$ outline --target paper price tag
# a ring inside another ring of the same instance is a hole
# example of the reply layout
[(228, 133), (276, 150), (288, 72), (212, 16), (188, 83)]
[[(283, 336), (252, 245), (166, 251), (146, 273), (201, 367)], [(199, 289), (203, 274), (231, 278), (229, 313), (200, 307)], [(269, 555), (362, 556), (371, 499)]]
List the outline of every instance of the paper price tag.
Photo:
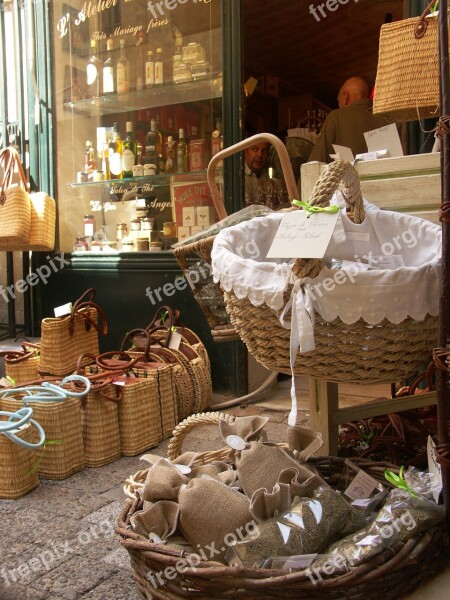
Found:
[(170, 341), (169, 344), (169, 348), (172, 349), (178, 350), (179, 349), (182, 338), (181, 334), (175, 331), (173, 331), (171, 335)]
[(363, 471), (359, 471), (348, 487), (344, 493), (346, 496), (352, 500), (356, 500), (364, 498), (369, 498), (371, 494), (378, 484), (376, 480)]
[(68, 303), (54, 308), (54, 313), (55, 317), (60, 317), (68, 315), (70, 315), (72, 311), (72, 303)]
[(115, 385), (120, 386), (125, 386), (125, 380), (116, 380), (112, 382), (114, 386)]
[(302, 210), (285, 213), (282, 218), (279, 227), (266, 258), (323, 258), (328, 246), (338, 219), (339, 213), (320, 212), (307, 216), (307, 212)]

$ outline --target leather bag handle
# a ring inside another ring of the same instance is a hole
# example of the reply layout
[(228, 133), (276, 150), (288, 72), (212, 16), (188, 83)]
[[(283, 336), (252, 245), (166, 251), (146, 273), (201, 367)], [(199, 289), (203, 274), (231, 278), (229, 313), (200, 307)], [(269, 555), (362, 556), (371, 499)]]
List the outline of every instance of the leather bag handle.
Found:
[(425, 34), (427, 30), (428, 26), (428, 21), (426, 17), (432, 5), (435, 4), (435, 0), (431, 0), (418, 19), (417, 23), (415, 24), (414, 31), (414, 35), (416, 39), (421, 39)]
[[(108, 332), (108, 325), (105, 313), (104, 312), (99, 305), (91, 301), (75, 303), (70, 316), (69, 327), (69, 335), (73, 336), (75, 323), (75, 316), (78, 315), (85, 319), (85, 330), (89, 331), (92, 325), (99, 334), (105, 336)], [(101, 326), (91, 317), (89, 309), (92, 308), (96, 310), (101, 320)], [(85, 311), (81, 310), (83, 309), (88, 309)]]

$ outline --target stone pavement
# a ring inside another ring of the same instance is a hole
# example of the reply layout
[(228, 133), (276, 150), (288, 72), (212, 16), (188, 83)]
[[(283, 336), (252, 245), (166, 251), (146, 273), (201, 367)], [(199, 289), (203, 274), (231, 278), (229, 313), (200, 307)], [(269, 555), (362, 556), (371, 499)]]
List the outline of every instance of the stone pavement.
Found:
[[(127, 552), (122, 548), (114, 531), (118, 514), (126, 499), (122, 486), (125, 478), (147, 466), (137, 457), (125, 457), (103, 467), (84, 470), (63, 481), (41, 480), (39, 488), (17, 500), (0, 500), (0, 600), (74, 600), (80, 598), (87, 600), (137, 600), (139, 596), (132, 575)], [(252, 405), (245, 409), (235, 408), (225, 412), (242, 415), (265, 413), (271, 418), (266, 428), (270, 441), (284, 441), (286, 429), (286, 412), (265, 411)], [(200, 426), (188, 434), (183, 445), (183, 450), (203, 451), (222, 447), (214, 426)], [(165, 441), (149, 452), (165, 457), (169, 439)], [(304, 413), (302, 420), (306, 425), (307, 417)]]

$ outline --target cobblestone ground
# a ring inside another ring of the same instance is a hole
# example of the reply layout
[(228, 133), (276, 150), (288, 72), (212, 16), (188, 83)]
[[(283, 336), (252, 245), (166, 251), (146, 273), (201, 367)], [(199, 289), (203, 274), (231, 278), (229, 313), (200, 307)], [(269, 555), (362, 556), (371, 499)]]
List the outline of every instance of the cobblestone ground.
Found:
[[(122, 488), (125, 478), (145, 467), (138, 457), (124, 457), (106, 466), (82, 471), (63, 481), (41, 480), (39, 488), (22, 498), (10, 501), (0, 500), (0, 600), (74, 600), (80, 598), (88, 600), (136, 600), (140, 597), (133, 579), (127, 551), (120, 545), (114, 530), (118, 514), (126, 498)], [(208, 450), (222, 447), (214, 426), (202, 426), (189, 433), (183, 445), (183, 450)], [(267, 429), (270, 441), (284, 441), (286, 429), (286, 413), (270, 411), (266, 413), (270, 418)], [(244, 415), (262, 413), (257, 407), (251, 406), (246, 409), (235, 409), (226, 411)], [(169, 439), (150, 451), (165, 457)]]

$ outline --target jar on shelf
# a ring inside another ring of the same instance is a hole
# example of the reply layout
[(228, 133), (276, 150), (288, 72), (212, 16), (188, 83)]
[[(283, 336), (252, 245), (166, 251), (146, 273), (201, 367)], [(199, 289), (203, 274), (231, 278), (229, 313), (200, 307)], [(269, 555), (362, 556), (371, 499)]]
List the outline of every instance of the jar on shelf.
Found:
[(83, 225), (84, 237), (93, 237), (95, 230), (95, 219), (93, 215), (85, 215), (83, 221)]
[(154, 218), (149, 217), (145, 217), (141, 219), (141, 230), (145, 231), (149, 231), (154, 229)]
[(136, 218), (132, 220), (130, 224), (131, 231), (140, 231), (141, 229), (141, 220), (138, 218)]
[(196, 42), (191, 42), (186, 46), (182, 48), (182, 58), (183, 62), (187, 63), (194, 64), (199, 61), (205, 61), (205, 51), (204, 47), (200, 44)]
[(173, 80), (175, 84), (180, 83), (188, 82), (192, 80), (191, 66), (189, 64), (181, 62), (178, 67), (174, 68), (173, 75)]
[(207, 145), (205, 139), (197, 139), (195, 140), (191, 140), (189, 144), (189, 163), (190, 171), (194, 172), (197, 171), (204, 171), (207, 167), (207, 157), (206, 153)]
[(201, 60), (191, 65), (192, 80), (196, 80), (205, 79), (210, 76), (210, 63), (204, 60)]
[(124, 240), (128, 232), (127, 224), (125, 223), (118, 223), (116, 226), (116, 240), (120, 242)]
[(149, 250), (152, 251), (161, 251), (162, 249), (162, 247), (161, 242), (157, 241), (152, 241), (150, 244)]
[(133, 240), (129, 238), (125, 238), (122, 242), (121, 247), (122, 245), (122, 251), (129, 252), (134, 251), (135, 247), (134, 241)]
[(150, 246), (148, 238), (138, 237), (136, 241), (136, 250), (139, 251), (149, 251), (149, 246)]
[(73, 247), (73, 251), (76, 252), (84, 251), (88, 251), (88, 245), (84, 238), (80, 237), (77, 237), (75, 243)]

